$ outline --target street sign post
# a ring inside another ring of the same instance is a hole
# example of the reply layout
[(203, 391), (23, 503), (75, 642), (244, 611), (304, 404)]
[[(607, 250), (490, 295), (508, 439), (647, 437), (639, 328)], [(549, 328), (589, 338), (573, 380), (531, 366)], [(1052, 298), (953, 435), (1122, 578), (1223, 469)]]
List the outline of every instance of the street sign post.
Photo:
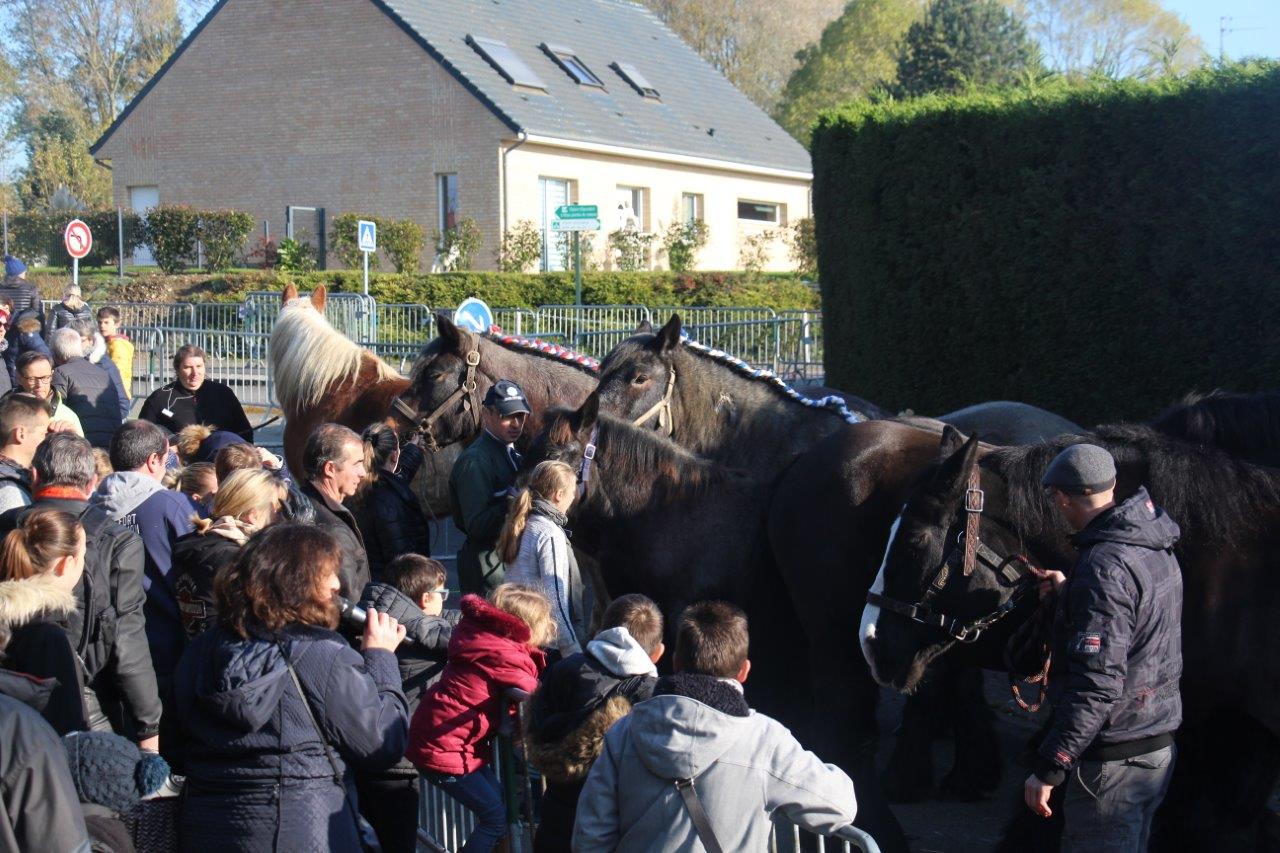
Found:
[(573, 233), (573, 240), (576, 305), (582, 305), (581, 252), (580, 233), (586, 231), (596, 231), (601, 229), (601, 222), (599, 218), (599, 209), (597, 205), (570, 204), (557, 207), (551, 223), (551, 231), (559, 233)]
[(79, 261), (88, 255), (92, 248), (93, 242), (92, 232), (88, 225), (80, 219), (73, 219), (66, 227), (64, 234), (64, 244), (68, 253), (73, 260), (73, 283), (78, 285), (78, 271)]
[(369, 254), (377, 251), (377, 227), (376, 222), (361, 220), (357, 222), (358, 234), (358, 246), (363, 256), (363, 295), (368, 296), (369, 292), (368, 280)]

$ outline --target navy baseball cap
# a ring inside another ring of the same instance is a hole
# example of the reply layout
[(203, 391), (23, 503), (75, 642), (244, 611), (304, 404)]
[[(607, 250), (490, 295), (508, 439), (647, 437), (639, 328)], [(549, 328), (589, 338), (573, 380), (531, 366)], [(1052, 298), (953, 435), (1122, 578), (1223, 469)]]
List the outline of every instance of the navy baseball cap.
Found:
[(499, 379), (488, 391), (483, 401), (483, 405), (494, 409), (502, 415), (506, 416), (519, 413), (530, 413), (529, 405), (523, 392), (517, 384), (509, 380)]

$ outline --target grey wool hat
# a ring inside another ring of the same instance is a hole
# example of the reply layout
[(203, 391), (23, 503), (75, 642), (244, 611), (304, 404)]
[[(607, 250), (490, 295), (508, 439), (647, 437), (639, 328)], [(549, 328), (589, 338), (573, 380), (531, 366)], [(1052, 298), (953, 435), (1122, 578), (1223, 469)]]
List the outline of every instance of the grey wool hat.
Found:
[(1116, 481), (1116, 471), (1114, 459), (1108, 451), (1097, 445), (1082, 443), (1069, 446), (1060, 452), (1049, 464), (1042, 478), (1042, 486), (1056, 488), (1065, 493), (1088, 495), (1114, 488)]

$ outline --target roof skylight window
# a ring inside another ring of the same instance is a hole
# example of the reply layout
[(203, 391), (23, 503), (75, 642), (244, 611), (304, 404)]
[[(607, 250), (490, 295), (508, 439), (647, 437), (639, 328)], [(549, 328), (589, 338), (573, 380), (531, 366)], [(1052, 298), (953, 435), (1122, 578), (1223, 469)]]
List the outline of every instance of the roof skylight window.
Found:
[(501, 75), (513, 85), (546, 91), (546, 85), (526, 63), (503, 41), (469, 34), (465, 40)]
[(541, 47), (577, 84), (582, 85), (604, 88), (604, 84), (585, 64), (575, 53), (572, 49), (560, 46), (543, 43)]
[(610, 67), (614, 70), (633, 88), (643, 97), (658, 100), (660, 96), (659, 92), (653, 87), (635, 66), (627, 63), (614, 62)]

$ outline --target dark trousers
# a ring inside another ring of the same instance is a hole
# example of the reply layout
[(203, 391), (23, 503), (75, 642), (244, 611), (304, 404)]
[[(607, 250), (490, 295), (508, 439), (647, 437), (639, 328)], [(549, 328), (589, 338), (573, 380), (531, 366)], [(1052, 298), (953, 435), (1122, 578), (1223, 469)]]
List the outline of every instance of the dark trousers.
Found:
[(1142, 853), (1147, 850), (1153, 816), (1168, 790), (1176, 755), (1176, 747), (1172, 745), (1143, 755), (1112, 761), (1081, 761), (1068, 776), (1064, 802), (1065, 827), (1061, 847), (1062, 853)]
[(423, 775), (429, 783), (439, 788), (475, 814), (477, 822), (474, 830), (459, 853), (488, 853), (506, 833), (506, 810), (501, 786), (491, 767), (486, 766), (469, 774), (453, 775), (424, 772)]
[(546, 789), (542, 796), (540, 818), (534, 837), (534, 853), (569, 853), (576, 814), (578, 798), (585, 783), (585, 779), (579, 781), (563, 783), (548, 782)]
[(413, 775), (389, 772), (377, 773), (357, 772), (355, 777), (360, 813), (375, 830), (384, 853), (415, 853), (417, 845), (419, 782), (415, 770)]

